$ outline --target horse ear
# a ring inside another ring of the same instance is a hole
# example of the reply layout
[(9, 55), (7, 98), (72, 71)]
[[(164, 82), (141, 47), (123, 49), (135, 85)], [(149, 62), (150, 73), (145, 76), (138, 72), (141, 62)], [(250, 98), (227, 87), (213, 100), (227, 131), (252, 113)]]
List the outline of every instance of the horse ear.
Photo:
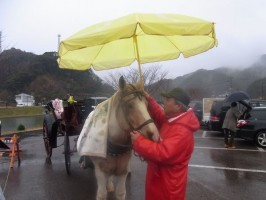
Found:
[(123, 89), (126, 83), (123, 76), (122, 75), (119, 79), (119, 88), (122, 89)]
[(141, 79), (139, 79), (136, 84), (136, 87), (143, 91), (144, 91), (144, 85)]

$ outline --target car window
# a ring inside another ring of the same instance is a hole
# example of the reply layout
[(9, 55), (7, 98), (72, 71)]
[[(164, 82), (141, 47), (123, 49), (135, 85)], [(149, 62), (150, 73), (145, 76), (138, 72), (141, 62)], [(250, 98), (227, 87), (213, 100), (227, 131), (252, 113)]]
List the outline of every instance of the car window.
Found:
[(252, 100), (250, 103), (252, 107), (266, 107), (266, 101), (264, 100)]
[(96, 105), (97, 105), (102, 102), (106, 100), (107, 99), (98, 99), (95, 101), (97, 101)]
[(197, 103), (195, 106), (196, 109), (198, 110), (202, 110), (202, 104), (201, 103)]
[(223, 101), (214, 101), (211, 108), (210, 113), (213, 115), (218, 115), (221, 111), (223, 105)]
[(251, 111), (249, 116), (246, 117), (246, 119), (255, 120), (266, 120), (266, 110), (255, 110)]
[(86, 99), (86, 102), (90, 105), (95, 105), (95, 100), (93, 99)]
[(190, 101), (189, 107), (193, 108), (195, 110), (202, 110), (202, 102), (198, 101), (192, 101), (191, 103)]

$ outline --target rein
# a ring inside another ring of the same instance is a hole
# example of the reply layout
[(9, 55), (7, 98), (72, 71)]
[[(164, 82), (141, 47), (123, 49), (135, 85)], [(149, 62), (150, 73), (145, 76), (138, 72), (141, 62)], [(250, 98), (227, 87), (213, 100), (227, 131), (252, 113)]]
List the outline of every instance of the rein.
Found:
[(132, 130), (138, 131), (139, 130), (150, 123), (153, 123), (154, 121), (154, 120), (150, 118), (151, 119), (149, 119), (144, 122), (138, 127)]

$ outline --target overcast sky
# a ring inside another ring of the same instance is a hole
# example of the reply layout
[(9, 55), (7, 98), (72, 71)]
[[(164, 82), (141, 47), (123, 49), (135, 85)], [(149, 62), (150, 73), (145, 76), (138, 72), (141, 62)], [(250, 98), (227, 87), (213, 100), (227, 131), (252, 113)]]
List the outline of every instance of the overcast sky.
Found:
[[(61, 40), (63, 40), (80, 30), (96, 23), (114, 19), (133, 13), (174, 13), (192, 16), (215, 22), (217, 38), (219, 42), (218, 46), (202, 54), (191, 57), (186, 59), (182, 58), (168, 62), (159, 63), (169, 74), (169, 78), (174, 78), (195, 71), (200, 68), (207, 69), (212, 69), (224, 66), (239, 67), (243, 68), (247, 67), (256, 61), (262, 54), (266, 54), (266, 0), (0, 0), (0, 31), (2, 31), (2, 49), (8, 49), (12, 47), (37, 54), (43, 54), (44, 52), (57, 51), (58, 43), (58, 34), (61, 34)], [(147, 64), (143, 67), (153, 65), (155, 64)]]

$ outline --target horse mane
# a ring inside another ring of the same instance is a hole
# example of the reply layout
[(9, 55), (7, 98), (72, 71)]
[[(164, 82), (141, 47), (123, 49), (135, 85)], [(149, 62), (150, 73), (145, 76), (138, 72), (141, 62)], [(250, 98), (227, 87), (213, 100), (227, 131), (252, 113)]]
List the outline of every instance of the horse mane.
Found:
[(130, 83), (126, 83), (123, 89), (119, 89), (113, 94), (111, 98), (113, 103), (114, 103), (113, 105), (119, 104), (121, 99), (122, 98), (128, 94), (133, 93), (135, 91), (140, 94), (143, 93), (143, 89), (141, 89), (141, 87), (137, 84), (135, 85)]

